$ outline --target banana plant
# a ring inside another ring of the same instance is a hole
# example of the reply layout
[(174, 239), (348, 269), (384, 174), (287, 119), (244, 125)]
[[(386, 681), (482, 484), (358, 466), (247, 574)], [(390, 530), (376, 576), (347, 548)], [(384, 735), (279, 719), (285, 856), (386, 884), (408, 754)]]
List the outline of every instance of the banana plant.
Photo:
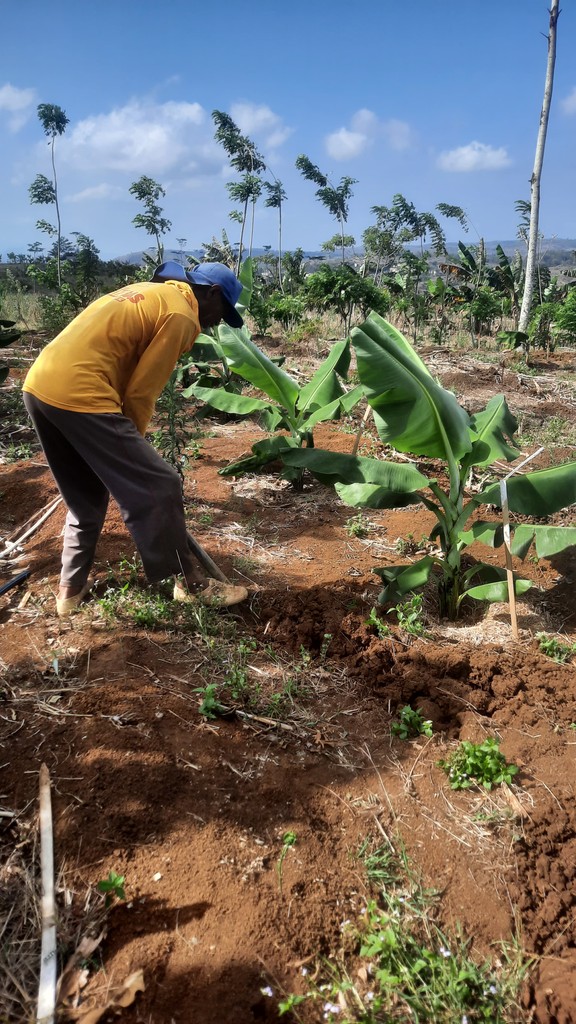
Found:
[[(224, 327), (214, 327), (210, 335), (201, 333), (196, 340), (192, 349), (181, 362), (182, 378), (189, 383), (192, 379), (196, 385), (209, 388), (221, 388), (227, 391), (240, 391), (242, 386), (242, 380), (233, 374), (220, 341), (220, 333)], [(243, 263), (239, 273), (239, 279), (243, 286), (237, 305), (238, 310), (242, 316), (250, 305), (253, 289), (253, 261), (248, 257)]]
[[(313, 427), (320, 422), (337, 418), (344, 412), (349, 412), (364, 394), (360, 385), (347, 392), (340, 378), (346, 378), (350, 362), (350, 339), (336, 343), (325, 360), (308, 383), (302, 387), (288, 374), (253, 343), (248, 328), (236, 329), (225, 326), (219, 328), (219, 342), (230, 370), (265, 394), (268, 398), (252, 397), (225, 390), (194, 384), (183, 392), (186, 397), (194, 397), (221, 411), (237, 415), (256, 416), (268, 431), (285, 431), (253, 444), (251, 455), (221, 469), (219, 474), (237, 476), (258, 469), (277, 460), (287, 449), (305, 447), (314, 448)], [(295, 490), (301, 489), (304, 470), (296, 467), (286, 467), (282, 475), (291, 481)]]
[[(512, 438), (518, 426), (502, 395), (494, 396), (483, 411), (471, 415), (435, 380), (403, 334), (374, 312), (351, 335), (360, 378), (381, 440), (398, 452), (440, 461), (437, 477), (427, 478), (416, 466), (387, 460), (363, 459), (323, 450), (281, 452), (287, 466), (307, 469), (320, 480), (333, 485), (346, 504), (376, 508), (393, 508), (420, 503), (434, 514), (437, 522), (429, 537), (440, 553), (429, 553), (414, 563), (375, 568), (385, 585), (378, 598), (381, 603), (395, 602), (404, 594), (425, 585), (431, 579), (437, 580), (441, 615), (455, 619), (465, 596), (480, 601), (506, 601), (508, 593), (505, 569), (470, 560), (463, 561), (463, 552), (474, 541), (496, 546), (503, 543), (503, 525), (475, 518), (483, 505), (501, 506), (500, 484), (494, 477), (478, 493), (470, 493), (468, 486), (474, 468), (485, 473), (496, 460), (514, 461), (520, 453)], [(509, 509), (530, 517), (545, 518), (576, 501), (576, 461), (559, 466), (511, 477), (507, 483)], [(513, 531), (512, 552), (523, 559), (534, 542), (538, 557), (549, 557), (576, 543), (576, 527), (521, 524)], [(530, 580), (515, 579), (516, 594), (529, 590)]]

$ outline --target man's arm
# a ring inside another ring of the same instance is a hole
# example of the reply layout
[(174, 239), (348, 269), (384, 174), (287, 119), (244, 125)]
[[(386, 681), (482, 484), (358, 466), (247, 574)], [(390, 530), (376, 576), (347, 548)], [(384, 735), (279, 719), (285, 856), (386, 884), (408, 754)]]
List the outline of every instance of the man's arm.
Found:
[(193, 318), (177, 313), (167, 318), (162, 327), (154, 336), (141, 357), (127, 386), (123, 402), (123, 413), (132, 420), (140, 433), (144, 435), (152, 416), (156, 401), (173, 371), (180, 356), (191, 348), (200, 331), (199, 326)]

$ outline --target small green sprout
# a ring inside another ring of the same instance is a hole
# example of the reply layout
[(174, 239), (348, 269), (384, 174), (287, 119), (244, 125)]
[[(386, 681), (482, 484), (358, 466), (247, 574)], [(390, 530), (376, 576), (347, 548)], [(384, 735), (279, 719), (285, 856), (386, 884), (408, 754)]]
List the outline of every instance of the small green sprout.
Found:
[(406, 739), (422, 735), (432, 737), (432, 720), (425, 720), (420, 712), (411, 708), (410, 706), (404, 706), (399, 713), (398, 721), (392, 723), (390, 728), (392, 735), (396, 736), (402, 739)]
[(199, 713), (204, 717), (209, 720), (217, 718), (224, 710), (224, 708), (217, 696), (218, 688), (218, 684), (212, 683), (202, 687), (195, 688), (194, 692), (202, 695), (202, 699), (199, 705)]
[(329, 648), (332, 641), (333, 637), (331, 633), (324, 633), (321, 648), (320, 646), (319, 656), (321, 660), (325, 660)]
[(426, 633), (423, 616), (423, 599), (422, 594), (415, 594), (407, 601), (399, 604), (390, 609), (389, 613), (395, 612), (397, 617), (399, 627), (405, 632), (412, 636), (423, 637)]
[(488, 790), (504, 782), (509, 784), (520, 769), (515, 765), (507, 763), (504, 756), (499, 749), (499, 742), (494, 738), (488, 738), (478, 745), (468, 741), (462, 741), (457, 749), (446, 760), (440, 760), (438, 764), (448, 775), (451, 788), (455, 790), (465, 789), (475, 786), (482, 786)]
[(283, 835), (281, 852), (277, 864), (277, 868), (280, 892), (282, 892), (282, 875), (283, 863), (287, 853), (290, 848), (295, 845), (297, 838), (296, 833), (289, 831)]
[(374, 627), (379, 638), (383, 639), (391, 635), (390, 627), (379, 617), (375, 608), (373, 607), (369, 615), (365, 621), (365, 624)]
[(125, 892), (124, 888), (125, 876), (119, 875), (114, 871), (110, 871), (107, 879), (100, 880), (97, 884), (96, 888), (101, 894), (105, 895), (105, 906), (109, 907), (114, 900), (125, 900)]
[(368, 535), (370, 524), (361, 511), (358, 514), (349, 518), (346, 522), (344, 527), (347, 534), (352, 537), (362, 538)]

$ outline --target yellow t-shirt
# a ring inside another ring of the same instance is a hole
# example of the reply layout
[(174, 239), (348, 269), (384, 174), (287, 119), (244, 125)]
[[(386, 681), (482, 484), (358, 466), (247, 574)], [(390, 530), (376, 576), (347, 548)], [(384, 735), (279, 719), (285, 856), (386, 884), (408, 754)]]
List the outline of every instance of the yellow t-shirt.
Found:
[(150, 421), (156, 401), (181, 355), (190, 349), (201, 330), (197, 302), (191, 287), (184, 282), (170, 281), (162, 283), (148, 282), (130, 285), (97, 299), (85, 309), (41, 352), (26, 376), (23, 389), (47, 404), (71, 411), (85, 413), (122, 413), (133, 421), (140, 433), (144, 434)]

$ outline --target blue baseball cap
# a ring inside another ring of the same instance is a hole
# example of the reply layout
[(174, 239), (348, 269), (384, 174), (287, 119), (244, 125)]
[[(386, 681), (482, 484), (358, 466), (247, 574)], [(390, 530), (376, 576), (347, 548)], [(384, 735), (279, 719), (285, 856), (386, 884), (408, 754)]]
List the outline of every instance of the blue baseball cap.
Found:
[(167, 261), (157, 267), (152, 278), (152, 282), (163, 282), (171, 280), (182, 281), (191, 284), (210, 286), (216, 285), (220, 288), (224, 301), (225, 312), (223, 318), (227, 324), (233, 327), (243, 327), (243, 320), (235, 307), (243, 288), (233, 271), (223, 264), (219, 263), (203, 263), (188, 271), (180, 264), (175, 261)]

